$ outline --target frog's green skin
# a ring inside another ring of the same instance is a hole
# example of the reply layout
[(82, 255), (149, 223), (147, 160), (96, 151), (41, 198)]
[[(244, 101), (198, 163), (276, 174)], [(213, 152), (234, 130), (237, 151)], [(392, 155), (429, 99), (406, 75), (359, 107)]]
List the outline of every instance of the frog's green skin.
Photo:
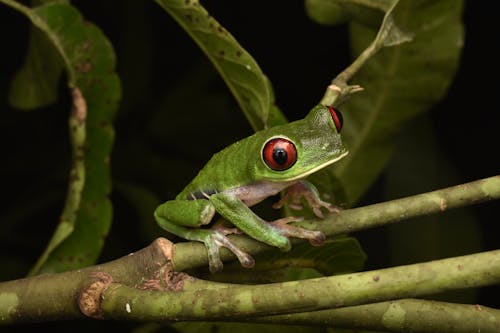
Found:
[[(247, 208), (287, 188), (287, 193), (274, 208), (279, 208), (290, 198), (291, 208), (300, 209), (300, 198), (304, 197), (317, 216), (322, 217), (321, 207), (334, 211), (333, 206), (328, 203), (321, 201), (314, 186), (302, 180), (307, 176), (339, 160), (347, 154), (328, 108), (324, 106), (315, 106), (305, 118), (288, 124), (263, 130), (233, 144), (216, 154), (212, 158), (186, 188), (173, 200), (165, 202), (156, 209), (154, 215), (160, 226), (170, 232), (188, 240), (200, 241), (204, 243), (208, 252), (210, 271), (215, 272), (223, 268), (219, 255), (219, 247), (224, 246), (234, 253), (244, 267), (251, 267), (255, 264), (252, 257), (235, 246), (226, 236), (239, 230), (255, 239), (284, 250), (289, 250), (291, 246), (288, 237), (296, 237), (308, 239), (312, 244), (320, 244), (325, 238), (321, 232), (308, 230), (287, 225), (288, 222), (300, 220), (300, 218), (289, 217), (272, 222), (264, 221)], [(286, 170), (278, 171), (272, 170), (263, 160), (263, 148), (270, 138), (284, 138), (293, 142), (297, 152), (297, 161)], [(210, 229), (197, 228), (210, 223), (216, 211), (239, 229), (228, 229), (217, 225)]]

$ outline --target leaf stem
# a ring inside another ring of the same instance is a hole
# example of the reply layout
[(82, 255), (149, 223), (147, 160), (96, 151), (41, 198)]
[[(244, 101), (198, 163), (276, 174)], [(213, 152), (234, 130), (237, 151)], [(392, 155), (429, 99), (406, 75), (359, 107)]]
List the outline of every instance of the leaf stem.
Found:
[(85, 183), (85, 154), (86, 132), (87, 104), (81, 92), (78, 88), (73, 88), (72, 91), (73, 104), (72, 111), (69, 118), (69, 129), (71, 141), (72, 153), (72, 164), (69, 175), (68, 187), (65, 204), (59, 220), (59, 223), (46, 248), (28, 275), (34, 275), (38, 273), (49, 256), (57, 246), (73, 232), (78, 212)]
[(320, 102), (323, 105), (339, 105), (348, 95), (362, 90), (363, 88), (357, 85), (348, 85), (348, 81), (362, 68), (362, 66), (384, 46), (394, 46), (411, 40), (414, 36), (403, 31), (395, 24), (395, 8), (400, 4), (401, 0), (395, 0), (387, 10), (377, 35), (369, 45), (350, 65), (334, 78), (329, 86), (328, 86), (324, 95)]

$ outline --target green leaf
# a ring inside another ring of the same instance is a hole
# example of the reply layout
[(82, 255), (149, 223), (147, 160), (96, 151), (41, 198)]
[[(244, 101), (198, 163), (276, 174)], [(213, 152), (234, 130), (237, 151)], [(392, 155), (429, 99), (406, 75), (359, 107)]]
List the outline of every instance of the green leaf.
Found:
[[(467, 207), (456, 210), (450, 210), (442, 214), (420, 217), (413, 223), (395, 224), (388, 226), (387, 244), (389, 248), (389, 257), (391, 266), (403, 265), (416, 262), (421, 262), (483, 251), (481, 244), (482, 236), (481, 227), (472, 207)], [(456, 169), (445, 156), (438, 145), (438, 141), (434, 132), (432, 120), (427, 114), (416, 119), (405, 127), (405, 131), (398, 142), (397, 153), (398, 158), (391, 159), (384, 177), (385, 193), (386, 200), (413, 195), (459, 183), (460, 178)], [(470, 289), (457, 292), (447, 292), (443, 300), (465, 303), (473, 303), (477, 301), (474, 297), (478, 291)]]
[[(436, 2), (401, 0), (394, 9), (390, 28), (398, 27), (398, 31), (414, 33), (414, 41), (393, 47), (381, 49), (378, 54), (370, 59), (352, 80), (366, 88), (364, 92), (358, 94), (342, 107), (344, 119), (343, 137), (351, 153), (330, 169), (341, 183), (346, 195), (347, 204), (353, 204), (366, 191), (384, 168), (392, 153), (394, 139), (402, 125), (416, 115), (428, 110), (443, 97), (451, 83), (457, 68), (463, 43), (463, 26), (461, 22), (462, 1), (446, 0)], [(375, 38), (383, 33), (357, 23), (351, 23), (350, 30), (353, 53), (358, 54), (368, 46)], [(394, 40), (390, 38), (384, 43), (393, 44)]]
[(351, 19), (354, 19), (375, 26), (379, 25), (384, 13), (388, 11), (391, 5), (396, 1), (392, 0), (311, 0), (305, 0), (305, 7), (308, 17), (317, 23), (324, 25), (336, 25), (344, 23)]
[(322, 0), (305, 0), (305, 7), (307, 14), (311, 19), (317, 23), (324, 25), (335, 25), (344, 23), (350, 18), (345, 11), (342, 6), (342, 4), (335, 0), (328, 1)]
[(319, 277), (358, 271), (363, 269), (366, 258), (366, 255), (357, 240), (352, 237), (339, 237), (332, 239), (328, 239), (322, 246), (314, 247), (307, 243), (294, 244), (291, 251), (285, 253), (277, 251), (256, 257), (256, 264), (250, 273), (237, 262), (225, 265), (224, 270), (218, 274), (203, 277), (215, 281), (233, 283), (236, 281), (239, 283), (267, 283), (289, 281)]
[(350, 272), (361, 270), (364, 266), (366, 256), (357, 240), (351, 237), (341, 237), (327, 240), (322, 246), (314, 247), (307, 243), (302, 243), (294, 245), (292, 251), (285, 253), (280, 253), (276, 252), (276, 255), (267, 257), (266, 261), (258, 260), (254, 270), (280, 270), (284, 280), (294, 280), (315, 277), (303, 269), (312, 269), (325, 276)]
[[(271, 112), (279, 112), (276, 107), (270, 111), (273, 102), (271, 89), (267, 78), (263, 73), (257, 63), (251, 56), (223, 26), (218, 22), (201, 6), (197, 0), (156, 0), (181, 26), (197, 44), (210, 60), (218, 71), (234, 96), (254, 130), (259, 130), (268, 126), (268, 120)], [(280, 116), (272, 115), (273, 119)]]
[(80, 91), (82, 95), (79, 101), (86, 103), (87, 114), (70, 116), (70, 130), (73, 142), (73, 165), (70, 178), (66, 205), (58, 225), (46, 249), (31, 272), (57, 272), (82, 267), (94, 263), (100, 252), (111, 222), (111, 204), (108, 197), (111, 187), (109, 169), (109, 160), (114, 134), (111, 122), (120, 98), (120, 83), (115, 71), (115, 57), (111, 45), (102, 32), (94, 25), (83, 20), (81, 14), (72, 6), (63, 4), (51, 3), (32, 8), (29, 8), (10, 0), (0, 0), (27, 16), (37, 28), (42, 31), (57, 51), (63, 61), (68, 79), (68, 84), (74, 94)]
[(60, 56), (43, 32), (34, 27), (31, 27), (27, 54), (25, 63), (18, 71), (15, 75), (11, 83), (8, 96), (10, 104), (14, 107), (23, 110), (29, 110), (51, 104), (57, 100), (57, 86), (64, 68)]

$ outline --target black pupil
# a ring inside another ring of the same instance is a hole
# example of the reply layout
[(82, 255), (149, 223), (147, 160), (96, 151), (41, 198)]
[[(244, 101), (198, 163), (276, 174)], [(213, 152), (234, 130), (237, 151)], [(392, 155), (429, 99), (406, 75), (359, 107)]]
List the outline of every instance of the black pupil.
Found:
[(280, 165), (282, 165), (286, 163), (287, 161), (287, 152), (282, 148), (275, 148), (273, 151), (273, 158), (276, 163)]

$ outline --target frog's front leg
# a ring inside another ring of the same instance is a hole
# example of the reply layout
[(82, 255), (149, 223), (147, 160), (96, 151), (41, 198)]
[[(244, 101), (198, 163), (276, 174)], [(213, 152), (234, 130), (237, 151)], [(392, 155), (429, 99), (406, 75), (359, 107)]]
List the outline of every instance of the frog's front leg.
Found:
[(196, 227), (210, 223), (215, 213), (215, 208), (209, 200), (201, 199), (196, 200), (174, 200), (168, 201), (158, 207), (154, 212), (154, 216), (159, 225), (164, 229), (178, 236), (188, 240), (203, 242), (207, 250), (209, 263), (210, 272), (216, 272), (221, 270), (223, 266), (219, 253), (220, 246), (226, 247), (235, 254), (243, 267), (250, 268), (254, 266), (255, 261), (250, 255), (242, 251), (226, 237), (229, 230), (216, 226), (211, 229), (201, 229)]
[(246, 234), (257, 240), (281, 249), (287, 251), (292, 247), (288, 237), (293, 237), (307, 239), (314, 245), (318, 245), (324, 241), (325, 237), (322, 232), (308, 230), (298, 227), (288, 225), (288, 223), (302, 220), (302, 218), (292, 217), (287, 217), (271, 222), (265, 221), (258, 216), (233, 193), (222, 192), (212, 195), (209, 199), (213, 204), (219, 214), (235, 225)]
[(323, 212), (321, 210), (322, 207), (326, 208), (329, 212), (340, 212), (339, 208), (331, 204), (320, 199), (318, 191), (314, 185), (304, 180), (301, 180), (287, 188), (286, 192), (280, 200), (273, 205), (273, 208), (278, 209), (282, 207), (285, 203), (289, 202), (289, 207), (293, 209), (298, 210), (302, 209), (301, 199), (304, 198), (316, 216), (320, 218), (324, 218)]

